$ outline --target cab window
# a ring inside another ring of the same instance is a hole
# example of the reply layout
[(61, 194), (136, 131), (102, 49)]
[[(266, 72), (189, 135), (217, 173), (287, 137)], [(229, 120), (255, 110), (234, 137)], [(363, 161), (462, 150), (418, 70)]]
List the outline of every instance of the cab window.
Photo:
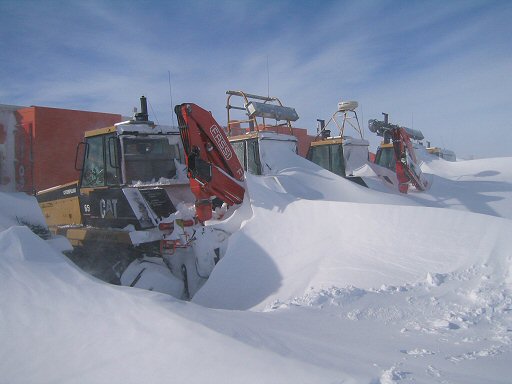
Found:
[(87, 145), (86, 149), (81, 184), (84, 187), (90, 187), (105, 186), (105, 161), (103, 147), (103, 137), (101, 136), (88, 138), (86, 140)]
[(107, 150), (106, 157), (106, 181), (107, 185), (120, 185), (120, 179), (119, 152), (119, 142), (115, 134), (110, 134), (105, 137), (105, 142)]
[(325, 169), (329, 169), (329, 150), (328, 146), (316, 146), (310, 148), (310, 153), (309, 151), (308, 158), (309, 160)]
[(256, 139), (246, 140), (247, 152), (247, 171), (252, 174), (257, 175), (261, 175), (261, 165), (259, 151), (258, 140)]
[(340, 176), (345, 177), (345, 165), (344, 161), (342, 145), (340, 144), (330, 144), (326, 145), (311, 146), (307, 156), (308, 160), (309, 160), (323, 168), (328, 170)]
[(243, 140), (232, 142), (230, 142), (238, 159), (243, 167), (245, 171), (255, 175), (261, 175), (261, 164), (259, 150), (258, 139), (249, 139), (247, 140)]
[(237, 141), (235, 142), (231, 142), (231, 144), (236, 155), (240, 163), (246, 171), (246, 162), (245, 149), (244, 142), (242, 141)]
[(345, 171), (344, 160), (342, 152), (342, 145), (329, 145), (330, 157), (330, 171), (340, 176), (345, 177)]
[(375, 163), (379, 165), (387, 168), (394, 171), (396, 166), (395, 161), (395, 156), (393, 147), (385, 147), (379, 149), (377, 154)]
[(174, 160), (180, 161), (180, 152), (177, 144), (171, 144), (167, 138), (148, 138), (143, 137), (131, 138), (123, 138), (123, 146), (125, 166), (125, 179), (128, 184), (133, 184), (139, 182), (158, 182), (162, 179), (171, 179), (175, 178), (177, 174), (176, 165)]

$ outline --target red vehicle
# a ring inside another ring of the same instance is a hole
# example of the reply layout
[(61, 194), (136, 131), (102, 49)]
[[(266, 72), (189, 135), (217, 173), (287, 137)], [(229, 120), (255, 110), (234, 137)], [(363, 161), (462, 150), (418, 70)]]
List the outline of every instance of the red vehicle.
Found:
[(420, 168), (420, 164), (410, 138), (421, 141), (424, 137), (420, 131), (398, 126), (388, 122), (388, 115), (384, 114), (386, 120), (382, 121), (373, 119), (369, 121), (369, 130), (384, 138), (383, 142), (378, 149), (375, 158), (375, 163), (381, 166), (389, 169), (395, 172), (398, 183), (398, 190), (402, 193), (407, 193), (411, 184), (419, 191), (426, 191), (429, 187), (429, 183), (422, 173)]

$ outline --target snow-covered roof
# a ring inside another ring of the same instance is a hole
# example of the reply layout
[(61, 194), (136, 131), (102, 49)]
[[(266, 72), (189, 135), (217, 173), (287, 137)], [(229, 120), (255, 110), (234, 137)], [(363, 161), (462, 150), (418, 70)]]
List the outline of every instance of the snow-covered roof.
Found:
[(114, 124), (119, 134), (136, 131), (141, 133), (148, 134), (179, 134), (179, 128), (165, 125), (156, 125), (144, 123), (136, 122), (130, 120)]

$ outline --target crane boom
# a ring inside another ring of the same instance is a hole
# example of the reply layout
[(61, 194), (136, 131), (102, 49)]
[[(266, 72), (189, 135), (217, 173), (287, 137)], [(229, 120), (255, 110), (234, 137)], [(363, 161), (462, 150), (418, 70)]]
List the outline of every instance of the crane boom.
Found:
[(369, 120), (369, 130), (384, 138), (384, 142), (379, 149), (376, 156), (376, 162), (380, 164), (385, 145), (387, 150), (391, 150), (389, 146), (391, 140), (394, 157), (394, 168), (389, 163), (384, 166), (394, 170), (398, 181), (398, 188), (400, 193), (407, 193), (409, 188), (409, 184), (413, 184), (418, 191), (425, 191), (430, 187), (429, 182), (424, 176), (421, 171), (420, 164), (416, 155), (411, 139), (420, 140), (424, 138), (421, 131), (399, 126), (388, 122), (388, 115), (384, 112), (385, 120), (381, 121), (373, 119)]
[(192, 103), (184, 103), (175, 107), (175, 112), (177, 116), (181, 136), (184, 147), (191, 189), (196, 198), (196, 213), (199, 220), (203, 222), (212, 218), (212, 200), (215, 196), (230, 205), (240, 204), (243, 200), (245, 189), (243, 185), (244, 177), (243, 168), (238, 159), (222, 128), (215, 120), (210, 112)]
[(396, 173), (399, 184), (399, 191), (402, 193), (407, 193), (409, 183), (411, 183), (420, 191), (425, 191), (428, 187), (428, 182), (422, 175), (418, 160), (408, 134), (404, 128), (399, 127), (391, 129), (391, 133), (395, 155), (396, 169)]

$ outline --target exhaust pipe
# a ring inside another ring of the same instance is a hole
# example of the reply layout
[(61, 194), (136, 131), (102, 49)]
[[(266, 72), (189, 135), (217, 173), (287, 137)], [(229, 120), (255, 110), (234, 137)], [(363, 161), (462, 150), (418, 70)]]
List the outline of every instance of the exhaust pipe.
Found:
[(147, 100), (145, 96), (141, 96), (140, 100), (141, 108), (141, 112), (136, 113), (134, 117), (137, 122), (148, 122), (148, 121)]

